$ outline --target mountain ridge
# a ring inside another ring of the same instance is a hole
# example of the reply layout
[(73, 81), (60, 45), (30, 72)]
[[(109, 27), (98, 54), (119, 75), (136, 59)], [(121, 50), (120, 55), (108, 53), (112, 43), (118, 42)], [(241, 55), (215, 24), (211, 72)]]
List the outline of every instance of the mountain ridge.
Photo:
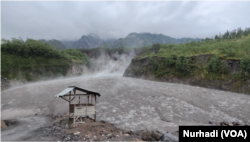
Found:
[(128, 47), (126, 48), (148, 46), (152, 45), (156, 43), (164, 44), (167, 43), (178, 44), (190, 42), (194, 41), (194, 42), (203, 40), (199, 38), (175, 38), (161, 34), (154, 34), (147, 32), (139, 33), (133, 32), (129, 34), (124, 38), (112, 39), (107, 39), (105, 40), (100, 38), (98, 35), (91, 33), (87, 35), (83, 35), (79, 40), (75, 41), (60, 41), (68, 48), (78, 48), (76, 49), (83, 48), (88, 49), (92, 48), (101, 47), (105, 48), (109, 48)]
[[(140, 33), (133, 32), (129, 34), (124, 38), (120, 38), (113, 42), (110, 46), (112, 46), (109, 48), (127, 47), (137, 47), (148, 46), (152, 45), (156, 43), (164, 44), (166, 43), (170, 43), (177, 44), (190, 42), (195, 41), (200, 41), (203, 39), (195, 38), (181, 38), (179, 39), (168, 36), (161, 34), (154, 34), (146, 32)], [(106, 47), (106, 46), (102, 44), (100, 47)]]

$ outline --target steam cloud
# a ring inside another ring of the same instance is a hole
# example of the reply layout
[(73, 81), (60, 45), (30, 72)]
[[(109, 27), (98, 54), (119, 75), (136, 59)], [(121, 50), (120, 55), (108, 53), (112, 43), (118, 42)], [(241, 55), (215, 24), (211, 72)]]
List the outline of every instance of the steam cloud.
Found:
[(82, 77), (86, 76), (91, 77), (111, 76), (122, 76), (126, 69), (129, 65), (131, 61), (135, 56), (134, 50), (128, 54), (122, 53), (124, 54), (120, 54), (117, 52), (115, 53), (110, 55), (106, 53), (102, 52), (100, 56), (97, 58), (92, 58), (90, 59), (91, 65), (91, 67), (89, 68), (85, 66), (82, 67), (83, 70)]

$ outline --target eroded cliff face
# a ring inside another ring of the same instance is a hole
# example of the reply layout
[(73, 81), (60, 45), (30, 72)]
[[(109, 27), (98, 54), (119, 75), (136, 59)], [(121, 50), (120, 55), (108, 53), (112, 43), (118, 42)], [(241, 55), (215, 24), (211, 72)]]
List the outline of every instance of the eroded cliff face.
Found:
[[(220, 79), (206, 77), (205, 78), (203, 73), (199, 73), (190, 75), (183, 77), (177, 76), (175, 72), (170, 73), (166, 70), (165, 74), (159, 76), (159, 75), (155, 74), (154, 67), (151, 65), (149, 65), (150, 59), (149, 57), (145, 58), (139, 59), (134, 58), (131, 62), (127, 69), (125, 71), (123, 76), (128, 77), (140, 78), (142, 79), (158, 81), (177, 83), (190, 85), (211, 88), (240, 93), (250, 94), (250, 80), (249, 78), (244, 80), (236, 80), (232, 78)], [(190, 57), (192, 59), (195, 66), (200, 68), (204, 68), (208, 66), (209, 59), (214, 55), (210, 54), (206, 54), (208, 55), (201, 55)], [(232, 74), (236, 73), (239, 69), (240, 60), (231, 59), (227, 59), (229, 60), (226, 60), (230, 74)], [(152, 57), (158, 62), (156, 63), (160, 63), (164, 62), (165, 58), (163, 57)]]
[(149, 76), (149, 71), (151, 70), (145, 70), (147, 67), (149, 60), (149, 58), (145, 58), (141, 59), (132, 59), (131, 63), (130, 64), (125, 71), (123, 76), (128, 77), (144, 78), (148, 78)]

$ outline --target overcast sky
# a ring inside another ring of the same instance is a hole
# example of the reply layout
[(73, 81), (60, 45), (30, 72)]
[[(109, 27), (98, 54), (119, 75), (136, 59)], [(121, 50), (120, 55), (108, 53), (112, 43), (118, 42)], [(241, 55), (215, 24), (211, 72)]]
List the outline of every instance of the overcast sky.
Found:
[(94, 2), (82, 1), (71, 2), (67, 1), (46, 2), (40, 1), (23, 1), (15, 2), (1, 1), (1, 37), (9, 39), (12, 37), (16, 38), (21, 37), (24, 39), (28, 38), (41, 39), (45, 39), (74, 40), (78, 39), (83, 35), (87, 35), (90, 33), (94, 33), (102, 38), (123, 38), (132, 32), (138, 32), (136, 33), (147, 32), (161, 34), (177, 38), (187, 37), (196, 38), (201, 38), (212, 37), (216, 34), (223, 33), (227, 30), (230, 31), (239, 27), (243, 28), (250, 27), (250, 1), (240, 2), (215, 2), (204, 2), (200, 1), (196, 2), (190, 1), (164, 1), (156, 2), (150, 1), (146, 2), (124, 1), (112, 2), (98, 1)]

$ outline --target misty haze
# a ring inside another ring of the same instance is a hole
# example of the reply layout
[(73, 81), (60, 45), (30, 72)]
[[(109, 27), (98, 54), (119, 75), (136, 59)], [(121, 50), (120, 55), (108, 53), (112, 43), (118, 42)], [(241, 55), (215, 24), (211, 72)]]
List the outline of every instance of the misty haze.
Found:
[[(196, 126), (250, 126), (250, 25), (249, 10), (250, 2), (217, 2), (165, 1), (157, 2), (113, 1), (109, 2), (101, 1), (92, 2), (88, 1), (81, 1), (45, 2), (41, 1), (13, 2), (3, 1), (1, 5), (1, 134), (2, 141), (129, 141), (179, 141), (179, 126), (187, 125)], [(85, 94), (72, 89), (59, 98), (54, 97), (65, 89), (69, 90), (70, 86), (75, 86), (86, 90)], [(97, 91), (101, 96), (92, 97)], [(75, 96), (74, 90), (82, 95)], [(82, 108), (87, 110), (78, 114)], [(86, 114), (92, 112), (93, 118)], [(74, 115), (69, 117), (69, 112)]]

